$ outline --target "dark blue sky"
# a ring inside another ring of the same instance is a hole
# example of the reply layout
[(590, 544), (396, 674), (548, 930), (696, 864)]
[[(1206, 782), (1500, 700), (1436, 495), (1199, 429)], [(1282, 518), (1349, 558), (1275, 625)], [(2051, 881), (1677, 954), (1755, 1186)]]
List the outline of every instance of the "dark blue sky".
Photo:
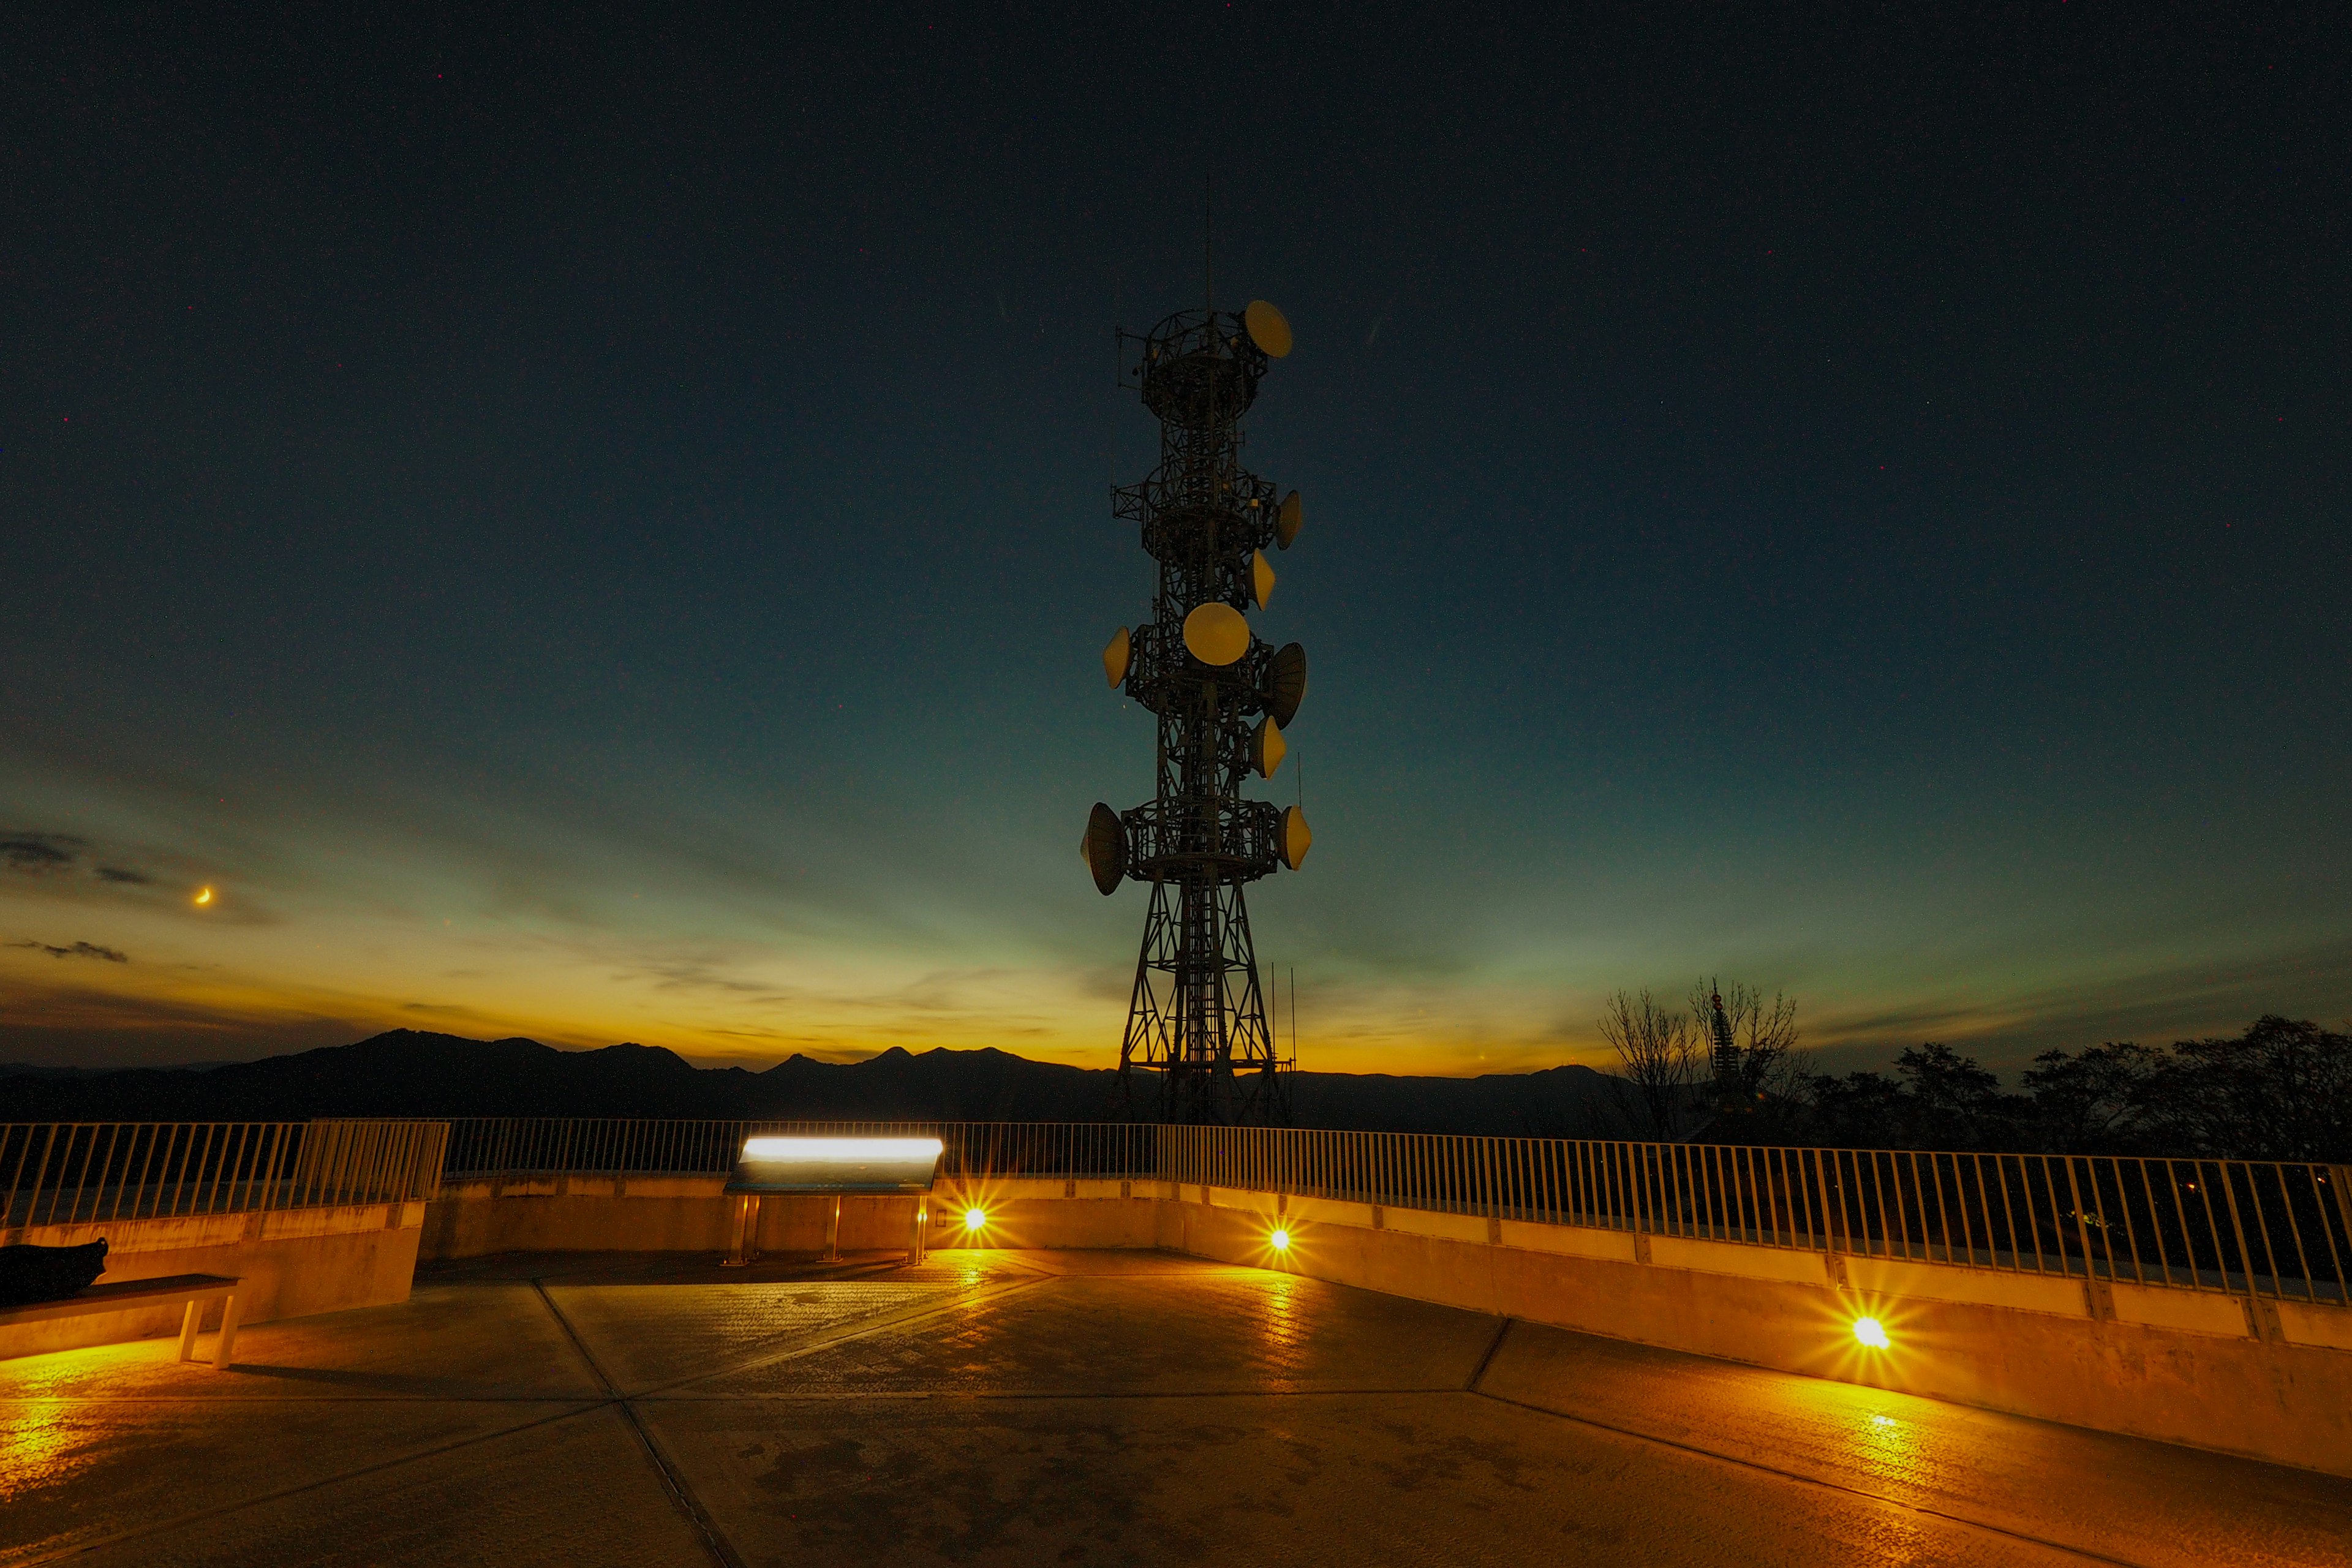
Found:
[(1087, 805), (1150, 792), (1150, 721), (1101, 689), (1096, 650), (1149, 605), (1150, 565), (1105, 495), (1152, 462), (1154, 426), (1112, 383), (1110, 332), (1200, 302), (1202, 180), (1213, 179), (1218, 301), (1276, 300), (1299, 334), (1250, 420), (1251, 459), (1309, 507), (1261, 632), (1310, 648), (1313, 690), (1292, 731), (1318, 849), (1254, 900), (1261, 954), (1298, 976), (1303, 1066), (1462, 1072), (1591, 1056), (1602, 996), (1720, 972), (1797, 994), (1812, 1039), (1853, 1058), (1943, 1037), (2010, 1064), (2048, 1045), (2234, 1028), (2258, 1011), (2352, 1012), (2352, 669), (2347, 669), (2346, 60), (2330, 17), (2050, 2), (2000, 13), (1629, 6), (1493, 16), (1396, 8), (469, 9), (460, 17), (155, 8), (4, 21), (6, 221), (0, 223), (0, 1058), (100, 1061), (244, 1056), (397, 1023), (583, 1043), (635, 1037), (708, 1058), (982, 1043), (1097, 1065), (1113, 1061), (1142, 903), (1093, 893), (1074, 850)]

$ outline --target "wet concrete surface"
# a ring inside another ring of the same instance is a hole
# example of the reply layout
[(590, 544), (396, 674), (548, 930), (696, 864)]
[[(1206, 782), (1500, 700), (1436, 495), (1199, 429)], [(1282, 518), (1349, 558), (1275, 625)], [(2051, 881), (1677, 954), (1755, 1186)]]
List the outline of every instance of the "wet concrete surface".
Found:
[(712, 1258), (510, 1257), (425, 1269), (411, 1303), (247, 1328), (233, 1372), (177, 1363), (166, 1340), (0, 1362), (0, 1563), (732, 1564), (1357, 1563), (2343, 1564), (2352, 1561), (2352, 1481), (1482, 1317), (1284, 1275), (1150, 1253), (940, 1253), (918, 1269), (884, 1258), (721, 1271)]

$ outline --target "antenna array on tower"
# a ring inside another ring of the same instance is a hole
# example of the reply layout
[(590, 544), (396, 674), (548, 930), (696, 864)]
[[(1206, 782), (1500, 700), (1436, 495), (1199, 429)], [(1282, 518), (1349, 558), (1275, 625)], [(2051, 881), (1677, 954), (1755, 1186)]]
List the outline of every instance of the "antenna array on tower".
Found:
[(1158, 718), (1156, 798), (1122, 813), (1097, 803), (1082, 842), (1085, 861), (1106, 896), (1129, 879), (1152, 889), (1120, 1058), (1132, 1108), (1139, 1073), (1157, 1074), (1160, 1118), (1172, 1121), (1282, 1123), (1288, 1120), (1287, 1072), (1295, 1063), (1270, 1030), (1242, 889), (1249, 882), (1302, 864), (1311, 840), (1302, 808), (1243, 798), (1240, 788), (1252, 773), (1271, 779), (1288, 751), (1283, 738), (1307, 692), (1306, 653), (1295, 642), (1276, 649), (1258, 637), (1245, 613), (1269, 604), (1276, 578), (1266, 552), (1290, 548), (1304, 521), (1299, 498), (1242, 468), (1240, 424), (1272, 362), (1291, 353), (1293, 332), (1279, 310), (1260, 300), (1237, 315), (1208, 309), (1171, 315), (1140, 338), (1121, 332), (1121, 377), (1161, 424), (1161, 462), (1144, 480), (1113, 489), (1113, 514), (1136, 524), (1159, 573), (1150, 619), (1115, 634), (1102, 658), (1109, 682)]

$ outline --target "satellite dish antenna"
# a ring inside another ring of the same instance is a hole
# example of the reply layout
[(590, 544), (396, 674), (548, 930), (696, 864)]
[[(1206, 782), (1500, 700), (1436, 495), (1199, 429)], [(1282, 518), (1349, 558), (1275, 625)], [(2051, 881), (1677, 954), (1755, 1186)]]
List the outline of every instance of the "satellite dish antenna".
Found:
[(1312, 837), (1301, 807), (1295, 805), (1284, 809), (1279, 853), (1285, 866), (1293, 870), (1299, 869), (1311, 845)]
[(1103, 652), (1102, 658), (1109, 687), (1115, 689), (1121, 686), (1130, 665), (1132, 654), (1132, 642), (1129, 628), (1120, 626)]
[(1082, 856), (1100, 893), (1107, 897), (1115, 892), (1126, 871), (1126, 834), (1118, 816), (1105, 803), (1095, 804), (1082, 839)]
[(1288, 549), (1297, 537), (1303, 524), (1303, 506), (1299, 492), (1294, 489), (1287, 494), (1280, 504), (1276, 517), (1276, 538), (1279, 549)]
[(1200, 663), (1221, 668), (1234, 664), (1248, 651), (1252, 637), (1246, 620), (1239, 611), (1221, 602), (1212, 602), (1196, 606), (1184, 619), (1182, 636), (1186, 647)]
[(1250, 747), (1251, 763), (1261, 776), (1270, 779), (1276, 773), (1287, 751), (1280, 728), (1270, 717), (1263, 717), (1252, 733)]
[(1281, 310), (1265, 300), (1253, 300), (1244, 311), (1244, 324), (1252, 342), (1269, 357), (1277, 359), (1287, 356), (1293, 346), (1293, 334), (1289, 324)]
[(1254, 551), (1251, 564), (1253, 601), (1262, 609), (1266, 607), (1276, 579), (1275, 572), (1262, 551)]
[(1296, 643), (1285, 645), (1273, 655), (1267, 669), (1267, 686), (1264, 698), (1265, 710), (1278, 727), (1286, 727), (1292, 721), (1307, 692), (1307, 660), (1303, 647)]

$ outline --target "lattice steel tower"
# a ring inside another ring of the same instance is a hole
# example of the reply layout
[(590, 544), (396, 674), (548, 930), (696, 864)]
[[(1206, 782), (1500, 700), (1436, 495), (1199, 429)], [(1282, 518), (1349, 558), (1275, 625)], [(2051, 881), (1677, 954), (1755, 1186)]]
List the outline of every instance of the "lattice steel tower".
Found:
[(1311, 840), (1302, 810), (1241, 797), (1248, 773), (1272, 778), (1286, 751), (1283, 736), (1306, 693), (1306, 656), (1297, 643), (1275, 649), (1254, 635), (1244, 611), (1265, 606), (1276, 583), (1266, 549), (1288, 549), (1303, 521), (1299, 498), (1242, 468), (1241, 423), (1272, 360), (1289, 353), (1291, 329), (1274, 306), (1257, 300), (1238, 315), (1209, 310), (1171, 315), (1143, 337), (1119, 333), (1121, 386), (1135, 389), (1161, 426), (1160, 463), (1147, 479), (1113, 490), (1113, 515), (1139, 525), (1142, 546), (1159, 565), (1151, 619), (1117, 633), (1103, 655), (1108, 681), (1158, 717), (1157, 798), (1120, 814), (1097, 802), (1083, 841), (1086, 862), (1106, 897), (1129, 878), (1152, 889), (1120, 1058), (1131, 1111), (1141, 1111), (1138, 1068), (1159, 1074), (1159, 1116), (1169, 1121), (1283, 1123), (1288, 1120), (1287, 1070), (1294, 1065), (1270, 1029), (1243, 894), (1245, 884), (1302, 862)]

